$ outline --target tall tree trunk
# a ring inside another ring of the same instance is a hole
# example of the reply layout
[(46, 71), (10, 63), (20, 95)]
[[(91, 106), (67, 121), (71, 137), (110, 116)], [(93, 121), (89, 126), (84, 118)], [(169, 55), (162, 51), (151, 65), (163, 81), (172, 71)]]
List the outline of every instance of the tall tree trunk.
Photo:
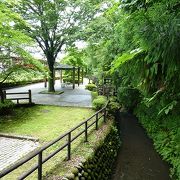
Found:
[(49, 72), (48, 85), (48, 92), (55, 92), (54, 83), (54, 64), (55, 60), (54, 60), (53, 56), (49, 56), (47, 59), (49, 68)]
[(48, 86), (48, 92), (55, 92), (54, 83), (54, 69), (51, 69), (49, 73)]

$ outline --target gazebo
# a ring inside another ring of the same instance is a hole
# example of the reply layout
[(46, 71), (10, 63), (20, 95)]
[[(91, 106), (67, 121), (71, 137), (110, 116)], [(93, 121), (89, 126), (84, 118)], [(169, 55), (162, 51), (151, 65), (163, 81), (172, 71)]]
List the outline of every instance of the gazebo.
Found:
[[(82, 84), (83, 82), (83, 68), (77, 67), (71, 65), (63, 64), (57, 64), (54, 68), (55, 73), (56, 71), (60, 71), (60, 80), (62, 84), (62, 79), (63, 79), (62, 75), (62, 71), (65, 70), (65, 71), (69, 70), (67, 71), (72, 71), (73, 73), (72, 79), (73, 85), (73, 90), (75, 87), (75, 73), (77, 70), (78, 78), (78, 87), (80, 83), (80, 73), (82, 75)], [(81, 72), (81, 68), (82, 69), (82, 73), (79, 72)]]

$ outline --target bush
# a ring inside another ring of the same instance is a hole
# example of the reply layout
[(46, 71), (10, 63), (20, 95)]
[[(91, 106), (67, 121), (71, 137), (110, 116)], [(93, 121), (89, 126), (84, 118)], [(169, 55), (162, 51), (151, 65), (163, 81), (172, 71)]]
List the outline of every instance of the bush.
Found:
[(118, 100), (120, 103), (121, 104), (128, 110), (132, 111), (137, 105), (141, 100), (141, 94), (139, 90), (135, 88), (127, 87), (120, 87), (119, 89), (118, 87), (118, 92), (117, 97), (118, 95)]
[(85, 86), (85, 89), (90, 90), (88, 91), (93, 91), (98, 87), (94, 84), (89, 84)]
[(114, 114), (119, 110), (121, 106), (120, 105), (118, 101), (117, 103), (117, 98), (115, 97), (111, 97), (109, 100), (108, 107), (107, 105), (108, 111), (110, 114)]
[(0, 103), (0, 115), (6, 115), (12, 112), (12, 111), (14, 107), (14, 103), (13, 102), (9, 100), (5, 100), (5, 102), (4, 103)]
[(92, 105), (93, 103), (93, 109), (98, 110), (102, 108), (106, 105), (107, 99), (105, 96), (98, 96), (95, 100), (94, 98)]
[(92, 101), (98, 97), (98, 92), (94, 92), (92, 91), (91, 93), (92, 97)]
[[(66, 83), (68, 82), (73, 83), (73, 78), (71, 77), (63, 77), (63, 82)], [(76, 78), (75, 80), (75, 84), (78, 84), (78, 80)]]

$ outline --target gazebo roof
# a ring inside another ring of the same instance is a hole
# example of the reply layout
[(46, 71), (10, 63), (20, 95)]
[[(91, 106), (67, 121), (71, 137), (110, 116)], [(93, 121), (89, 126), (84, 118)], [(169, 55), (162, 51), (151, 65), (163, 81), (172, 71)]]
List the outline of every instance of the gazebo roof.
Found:
[(65, 64), (58, 64), (53, 68), (56, 70), (72, 70), (73, 68), (77, 69), (79, 68), (71, 65)]

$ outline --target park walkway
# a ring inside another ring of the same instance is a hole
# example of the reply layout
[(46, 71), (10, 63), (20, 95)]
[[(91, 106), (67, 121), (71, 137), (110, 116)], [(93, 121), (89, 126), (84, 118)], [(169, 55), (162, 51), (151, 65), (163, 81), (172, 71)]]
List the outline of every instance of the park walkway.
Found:
[(169, 168), (167, 164), (161, 160), (160, 156), (156, 152), (154, 149), (152, 142), (147, 136), (144, 130), (140, 125), (135, 117), (131, 115), (124, 113), (119, 113), (121, 114), (117, 119), (120, 127), (122, 143), (122, 146), (118, 155), (115, 169), (112, 178), (112, 180), (169, 180)]
[[(32, 92), (32, 102), (34, 102), (36, 104), (50, 105), (65, 106), (85, 107), (92, 107), (91, 98), (91, 93), (87, 90), (85, 90), (85, 86), (88, 82), (86, 78), (83, 85), (81, 84), (79, 87), (76, 85), (75, 89), (72, 89), (72, 85), (68, 85), (68, 86), (62, 88), (60, 83), (59, 80), (56, 80), (55, 85), (55, 90), (58, 91), (64, 91), (64, 93), (58, 95), (50, 94), (41, 94), (40, 92), (47, 90), (48, 89), (44, 87), (44, 83), (39, 83), (28, 85), (22, 87), (14, 88), (7, 90), (7, 92), (26, 92), (30, 89)], [(18, 95), (18, 97), (22, 97), (24, 95)]]
[(11, 165), (25, 155), (30, 152), (37, 148), (39, 145), (39, 143), (28, 140), (15, 138), (11, 138), (3, 137), (0, 135), (0, 171), (1, 171), (10, 165)]

